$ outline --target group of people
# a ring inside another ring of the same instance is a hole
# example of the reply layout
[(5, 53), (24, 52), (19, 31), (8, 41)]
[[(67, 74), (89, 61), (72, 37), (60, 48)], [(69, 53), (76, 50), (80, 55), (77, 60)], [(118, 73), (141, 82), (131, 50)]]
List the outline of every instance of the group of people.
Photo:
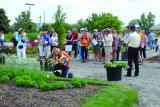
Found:
[[(120, 52), (121, 53), (123, 57), (121, 58), (122, 61), (126, 56), (125, 60), (127, 58), (129, 67), (128, 71), (127, 76), (131, 76), (132, 64), (133, 61), (135, 64), (135, 76), (138, 76), (139, 72), (139, 64), (146, 60), (146, 49), (148, 45), (152, 50), (155, 46), (155, 37), (154, 39), (155, 33), (150, 33), (147, 37), (147, 35), (143, 29), (139, 32), (136, 31), (136, 27), (133, 25), (134, 26), (129, 26), (125, 28), (124, 32), (124, 36), (121, 36), (121, 35), (118, 31), (113, 28), (109, 29), (110, 28), (103, 29), (100, 33), (97, 28), (93, 30), (93, 34), (88, 31), (87, 28), (81, 28), (79, 34), (76, 29), (68, 30), (66, 34), (65, 43), (65, 50), (63, 51), (58, 48), (59, 44), (59, 39), (57, 33), (56, 33), (53, 28), (51, 31), (41, 31), (37, 37), (38, 41), (39, 55), (41, 60), (42, 59), (48, 59), (52, 58), (53, 62), (57, 62), (62, 63), (59, 65), (64, 65), (64, 67), (62, 67), (63, 71), (62, 75), (65, 77), (70, 66), (72, 51), (74, 51), (74, 55), (73, 57), (78, 59), (81, 63), (85, 63), (88, 61), (89, 57), (89, 51), (90, 47), (93, 47), (94, 60), (95, 62), (99, 62), (103, 64), (110, 61), (120, 60)], [(23, 29), (19, 29), (19, 31), (15, 33), (15, 40), (14, 44), (16, 45), (17, 53), (18, 57), (21, 57), (26, 58), (26, 44), (28, 40), (26, 36), (26, 34)], [(4, 35), (1, 30), (0, 34), (1, 46), (5, 45), (4, 44)], [(160, 58), (160, 37), (157, 41), (157, 46), (159, 46), (159, 60)], [(122, 52), (121, 51), (122, 47), (124, 49), (123, 52)], [(127, 53), (124, 57), (123, 53)], [(54, 67), (55, 70), (58, 66)]]

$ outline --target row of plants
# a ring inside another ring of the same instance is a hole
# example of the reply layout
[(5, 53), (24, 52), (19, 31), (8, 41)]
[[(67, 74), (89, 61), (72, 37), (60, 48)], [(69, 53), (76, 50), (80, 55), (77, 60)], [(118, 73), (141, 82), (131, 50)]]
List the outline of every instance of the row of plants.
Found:
[(53, 90), (60, 89), (75, 88), (79, 88), (83, 87), (87, 85), (108, 85), (107, 82), (96, 81), (91, 79), (81, 79), (75, 78), (71, 79), (65, 78), (57, 77), (51, 72), (46, 72), (40, 71), (33, 69), (29, 69), (23, 66), (24, 67), (19, 66), (15, 67), (17, 66), (1, 65), (0, 66), (0, 82), (5, 83), (12, 81), (13, 81), (16, 86), (21, 87), (33, 87), (38, 88), (42, 90)]

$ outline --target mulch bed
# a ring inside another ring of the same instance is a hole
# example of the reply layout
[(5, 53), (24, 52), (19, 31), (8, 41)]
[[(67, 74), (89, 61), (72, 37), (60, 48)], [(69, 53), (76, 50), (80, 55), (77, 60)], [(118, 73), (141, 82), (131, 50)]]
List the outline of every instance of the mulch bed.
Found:
[(62, 90), (50, 91), (41, 91), (38, 89), (33, 88), (29, 88), (15, 87), (14, 84), (11, 83), (5, 84), (0, 83), (0, 107), (80, 107), (82, 106), (82, 102), (80, 98), (80, 97), (85, 96), (89, 96), (96, 92), (98, 90), (102, 88), (102, 86), (87, 86), (83, 88), (71, 89)]

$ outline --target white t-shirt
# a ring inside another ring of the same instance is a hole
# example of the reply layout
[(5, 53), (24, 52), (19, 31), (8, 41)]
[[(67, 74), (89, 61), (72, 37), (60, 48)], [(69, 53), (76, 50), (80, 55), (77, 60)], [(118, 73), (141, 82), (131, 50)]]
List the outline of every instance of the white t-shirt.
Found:
[(127, 39), (127, 42), (129, 47), (138, 48), (140, 45), (140, 36), (137, 32), (133, 32), (131, 33), (130, 33)]
[(52, 46), (58, 46), (58, 36), (52, 36), (51, 39)]
[(0, 34), (0, 39), (3, 40), (4, 40), (4, 34)]
[(107, 35), (109, 36), (105, 36), (105, 41), (104, 39), (105, 43), (104, 41), (104, 46), (112, 46), (113, 40), (113, 36), (110, 34)]

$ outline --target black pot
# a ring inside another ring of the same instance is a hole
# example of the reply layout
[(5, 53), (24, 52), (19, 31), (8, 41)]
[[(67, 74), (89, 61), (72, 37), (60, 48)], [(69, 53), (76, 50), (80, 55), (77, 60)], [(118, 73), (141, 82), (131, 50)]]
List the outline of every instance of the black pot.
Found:
[(120, 81), (122, 78), (122, 68), (106, 68), (107, 76), (107, 80), (110, 81)]

